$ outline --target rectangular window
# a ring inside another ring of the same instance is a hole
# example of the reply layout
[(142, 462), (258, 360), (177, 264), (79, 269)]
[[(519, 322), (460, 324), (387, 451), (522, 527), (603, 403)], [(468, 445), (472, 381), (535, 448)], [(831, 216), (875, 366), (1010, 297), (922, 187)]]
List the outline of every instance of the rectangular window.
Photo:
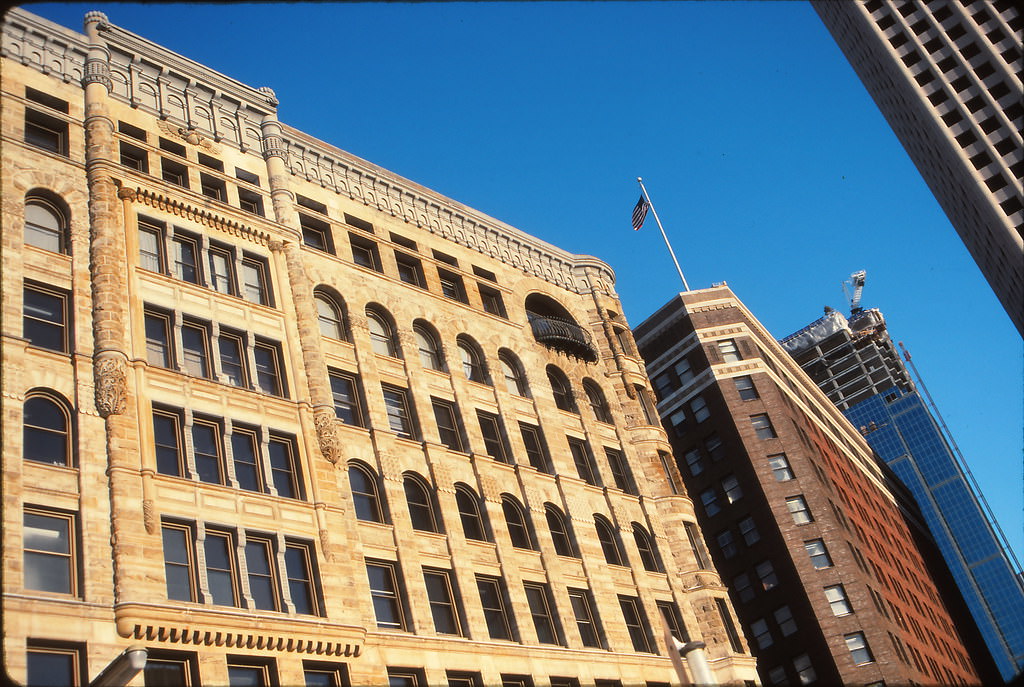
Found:
[(729, 504), (735, 503), (742, 498), (743, 492), (735, 475), (729, 475), (722, 479), (721, 486), (724, 493)]
[(763, 591), (768, 591), (778, 586), (778, 579), (773, 566), (769, 560), (765, 560), (755, 566), (755, 572), (758, 578)]
[(559, 636), (560, 632), (556, 625), (552, 611), (552, 604), (549, 590), (546, 584), (529, 582), (524, 582), (524, 587), (539, 644), (560, 644)]
[(648, 632), (648, 626), (638, 597), (619, 595), (618, 599), (623, 616), (634, 650), (643, 653), (655, 653), (653, 642)]
[(738, 551), (731, 530), (725, 530), (716, 535), (716, 542), (723, 558), (727, 559), (735, 556)]
[(683, 358), (675, 363), (673, 369), (679, 381), (680, 386), (684, 386), (690, 383), (695, 377), (695, 375), (688, 359)]
[(460, 671), (446, 671), (447, 683), (447, 687), (482, 687), (482, 683), (480, 673)]
[(161, 175), (163, 180), (169, 183), (185, 188), (189, 188), (188, 174), (188, 170), (187, 166), (178, 162), (165, 158), (161, 158)]
[(260, 186), (260, 179), (258, 175), (236, 167), (235, 170), (235, 175), (238, 179), (258, 187)]
[(277, 682), (276, 664), (273, 658), (256, 658), (248, 656), (229, 656), (227, 658), (228, 680), (228, 687), (277, 687)]
[(858, 665), (874, 662), (873, 656), (865, 636), (863, 632), (855, 632), (844, 637), (847, 647), (850, 652), (855, 664)]
[(436, 633), (461, 636), (462, 634), (460, 619), (451, 577), (451, 571), (424, 568), (423, 572), (427, 594)]
[(400, 593), (397, 572), (397, 563), (380, 561), (367, 561), (366, 566), (369, 581), (371, 596), (378, 628), (396, 630), (407, 630), (404, 608), (404, 599)]
[(209, 332), (206, 326), (198, 323), (184, 323), (181, 328), (182, 347), (184, 366), (184, 371), (191, 376), (209, 378), (211, 370), (209, 356)]
[(238, 188), (239, 207), (244, 211), (259, 216), (264, 216), (263, 198), (259, 193), (246, 189)]
[(224, 246), (211, 245), (208, 254), (210, 287), (218, 292), (231, 295), (237, 295), (235, 289), (236, 280), (234, 273), (234, 257), (230, 249)]
[(755, 387), (751, 376), (747, 375), (733, 378), (736, 389), (741, 399), (745, 401), (759, 399), (759, 395)]
[(71, 595), (78, 594), (77, 534), (74, 514), (34, 508), (26, 506), (23, 515), (23, 564), (25, 589)]
[(199, 164), (219, 172), (224, 173), (224, 163), (216, 158), (198, 152), (197, 157)]
[(718, 342), (718, 348), (724, 362), (727, 363), (740, 361), (742, 359), (739, 353), (735, 340), (731, 339), (726, 340), (722, 340)]
[(797, 630), (797, 626), (790, 610), (788, 606), (784, 605), (774, 611), (773, 615), (783, 637), (793, 635)]
[(736, 595), (738, 599), (741, 603), (745, 603), (754, 599), (755, 595), (748, 573), (741, 573), (734, 578), (732, 586), (732, 590)]
[(710, 458), (712, 462), (717, 462), (721, 460), (725, 457), (725, 452), (724, 445), (720, 438), (717, 434), (711, 434), (703, 442), (705, 451)]
[(296, 200), (297, 204), (305, 208), (309, 209), (326, 216), (327, 214), (327, 206), (323, 203), (307, 197), (300, 194), (296, 194)]
[(389, 668), (387, 669), (388, 677), (388, 687), (427, 687), (426, 679), (422, 669), (403, 668)]
[(303, 240), (304, 245), (317, 250), (332, 254), (334, 254), (334, 249), (330, 225), (326, 222), (300, 213), (299, 217)]
[(222, 380), (234, 386), (245, 388), (249, 387), (249, 378), (247, 370), (247, 360), (245, 352), (245, 343), (244, 334), (231, 332), (221, 328), (218, 340), (218, 345)]
[(747, 546), (752, 546), (760, 540), (760, 536), (753, 518), (748, 516), (742, 519), (738, 523), (738, 528), (744, 541)]
[(390, 429), (401, 437), (412, 438), (415, 433), (406, 389), (382, 385), (382, 390)]
[(201, 481), (214, 484), (225, 484), (225, 472), (223, 462), (223, 452), (222, 429), (220, 423), (215, 420), (209, 420), (194, 418), (191, 433), (194, 457), (197, 475)]
[(185, 477), (185, 466), (181, 433), (181, 417), (177, 412), (153, 409), (153, 423), (155, 454), (158, 473), (178, 477)]
[(406, 283), (422, 288), (426, 288), (426, 283), (420, 259), (395, 251), (395, 257), (400, 280)]
[(250, 256), (244, 256), (242, 262), (242, 295), (244, 299), (252, 303), (263, 305), (272, 305), (266, 264), (263, 259)]
[(23, 335), (30, 345), (67, 354), (70, 347), (70, 342), (68, 322), (69, 317), (68, 294), (52, 289), (25, 283), (23, 294)]
[(446, 270), (438, 269), (438, 273), (441, 286), (442, 294), (447, 298), (464, 303), (468, 303), (462, 278), (460, 275)]
[(176, 142), (160, 137), (158, 140), (158, 145), (160, 149), (171, 153), (186, 159), (186, 150), (185, 146)]
[(253, 349), (256, 369), (256, 379), (258, 388), (265, 393), (276, 396), (286, 396), (286, 388), (283, 371), (279, 363), (281, 357), (278, 344), (274, 343), (257, 341)]
[(785, 453), (768, 457), (768, 462), (776, 481), (782, 482), (794, 479), (794, 475)]
[(206, 574), (207, 583), (212, 603), (218, 605), (239, 607), (240, 606), (238, 573), (234, 555), (235, 547), (235, 538), (230, 532), (222, 531), (214, 531), (207, 529), (203, 549), (205, 554)]
[(333, 370), (329, 370), (329, 375), (336, 416), (344, 423), (351, 426), (364, 427), (358, 381), (354, 375)]
[(842, 616), (852, 614), (853, 610), (845, 590), (844, 585), (838, 585), (828, 586), (824, 588), (825, 595), (835, 616)]
[(381, 273), (382, 269), (381, 262), (377, 245), (374, 241), (350, 233), (349, 236), (353, 259), (353, 262), (358, 265)]
[(521, 433), (528, 459), (530, 465), (539, 471), (544, 472), (550, 472), (550, 463), (541, 437), (540, 428), (535, 426), (519, 422)]
[(300, 499), (304, 498), (303, 486), (296, 460), (296, 446), (293, 438), (271, 435), (268, 444), (271, 481), (278, 496), (287, 498)]
[(432, 407), (439, 435), (440, 442), (449, 449), (455, 451), (463, 451), (463, 444), (456, 418), (455, 408), (452, 403), (432, 398)]
[(250, 592), (255, 608), (263, 610), (280, 611), (280, 601), (279, 582), (276, 578), (273, 562), (274, 558), (274, 547), (270, 539), (252, 536), (247, 534), (245, 548), (245, 557), (248, 581)]
[(192, 602), (196, 601), (196, 570), (192, 528), (188, 525), (164, 522), (162, 526), (165, 577), (168, 599), (181, 601)]
[(123, 141), (119, 142), (119, 154), (120, 164), (124, 166), (144, 173), (148, 173), (148, 155), (146, 150)]
[(694, 448), (684, 453), (684, 459), (691, 475), (696, 476), (702, 473), (704, 469), (702, 456), (699, 449)]
[(199, 261), (199, 237), (192, 237), (176, 231), (173, 239), (174, 259), (174, 276), (180, 280), (195, 284), (201, 284), (201, 269)]
[(706, 513), (709, 517), (717, 514), (722, 510), (718, 502), (718, 497), (714, 488), (708, 488), (700, 493), (700, 498)]
[(362, 219), (358, 218), (347, 213), (343, 213), (343, 216), (345, 223), (356, 228), (369, 233), (374, 233), (374, 229), (372, 223)]
[(314, 545), (312, 543), (287, 540), (285, 548), (285, 575), (293, 609), (295, 613), (308, 615), (323, 615), (318, 586), (315, 581), (317, 580)]
[(453, 266), (458, 267), (458, 260), (454, 257), (434, 249), (432, 252), (433, 257), (440, 262)]
[(152, 365), (170, 369), (174, 368), (174, 357), (172, 348), (171, 325), (171, 320), (168, 314), (146, 311), (144, 317), (147, 362)]
[(810, 684), (817, 680), (817, 675), (807, 654), (801, 654), (793, 659), (793, 666), (801, 685)]
[(715, 598), (716, 605), (723, 622), (732, 650), (736, 653), (743, 653), (743, 649), (735, 623), (731, 613), (725, 600), (721, 598)]
[(201, 193), (205, 196), (221, 202), (226, 202), (226, 185), (224, 181), (212, 175), (204, 173), (200, 173), (200, 183)]
[(831, 567), (833, 564), (825, 544), (821, 538), (804, 542), (805, 548), (815, 569), (823, 569)]
[(759, 439), (769, 439), (778, 437), (767, 414), (758, 414), (750, 417), (751, 423), (755, 431), (756, 435)]
[(63, 685), (69, 687), (76, 687), (89, 684), (84, 671), (83, 651), (85, 646), (61, 642), (43, 641), (28, 639), (26, 645), (26, 685)]
[(490, 639), (515, 640), (515, 629), (508, 611), (507, 596), (502, 582), (500, 578), (477, 576), (476, 580)]
[(505, 441), (498, 416), (478, 410), (477, 413), (486, 453), (492, 458), (501, 462), (509, 463), (509, 453)]
[(235, 425), (231, 438), (231, 442), (235, 475), (239, 488), (250, 491), (259, 492), (264, 491), (264, 483), (261, 466), (260, 447), (260, 441), (257, 430), (251, 429), (244, 429)]
[(591, 485), (600, 486), (593, 460), (589, 447), (585, 441), (573, 438), (568, 438), (568, 443), (579, 477)]
[(684, 526), (690, 546), (699, 568), (706, 570), (712, 569), (703, 542), (700, 532), (695, 523), (685, 522)]
[(803, 496), (795, 496), (786, 499), (786, 504), (795, 524), (800, 525), (812, 522), (814, 519)]
[(605, 452), (613, 477), (616, 487), (627, 493), (633, 494), (637, 493), (636, 488), (633, 482), (629, 468), (621, 451), (614, 449), (605, 447)]
[(673, 637), (683, 642), (687, 642), (690, 638), (687, 631), (677, 605), (673, 601), (659, 600), (656, 604)]
[(603, 648), (600, 633), (595, 615), (593, 611), (594, 606), (591, 594), (588, 590), (569, 588), (568, 595), (583, 646), (597, 648)]
[(303, 661), (303, 687), (346, 687), (350, 684), (346, 664), (317, 661)]
[(767, 623), (763, 618), (754, 619), (750, 624), (750, 634), (758, 648), (763, 649), (767, 648), (773, 645), (774, 641)]
[(24, 142), (30, 145), (65, 157), (69, 155), (68, 140), (68, 123), (58, 118), (26, 108), (25, 117)]
[(485, 312), (507, 319), (507, 315), (503, 301), (500, 292), (495, 289), (479, 284), (479, 289), (482, 305)]
[(164, 243), (165, 229), (162, 223), (156, 223), (140, 216), (138, 219), (139, 225), (138, 237), (139, 243), (139, 263), (142, 268), (155, 272), (165, 273), (165, 262)]

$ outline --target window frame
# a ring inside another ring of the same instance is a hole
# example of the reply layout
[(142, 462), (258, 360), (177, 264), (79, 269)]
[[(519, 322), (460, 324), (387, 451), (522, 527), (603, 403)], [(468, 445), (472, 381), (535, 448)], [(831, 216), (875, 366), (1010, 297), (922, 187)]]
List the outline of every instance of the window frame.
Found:
[(649, 625), (646, 620), (641, 601), (638, 597), (619, 594), (618, 599), (624, 622), (634, 650), (638, 653), (654, 654), (658, 653), (653, 640), (649, 632)]
[(605, 560), (607, 564), (622, 567), (626, 567), (626, 558), (621, 545), (616, 529), (610, 520), (598, 514), (594, 514), (595, 527)]
[(77, 687), (89, 685), (87, 671), (86, 646), (82, 643), (29, 638), (26, 642), (26, 685), (48, 684), (40, 681), (41, 676), (33, 674), (34, 663), (48, 676), (52, 675), (52, 669), (44, 668), (36, 663), (32, 657), (51, 656), (49, 657), (61, 656), (70, 659), (67, 675), (69, 686)]
[[(26, 280), (23, 282), (22, 335), (30, 346), (64, 354), (72, 353), (72, 325), (71, 294), (65, 291)], [(48, 299), (56, 312), (52, 313), (48, 311), (46, 315), (54, 314), (59, 315), (59, 319), (47, 319), (42, 316), (43, 311), (37, 308), (31, 315), (30, 313), (28, 293)], [(51, 346), (49, 339), (56, 339)]]
[[(53, 393), (41, 390), (33, 390), (27, 394), (22, 406), (22, 459), (30, 462), (74, 468), (76, 464), (74, 429), (74, 415), (66, 403)], [(53, 414), (62, 426), (30, 423), (42, 421), (38, 411), (32, 411), (30, 406), (38, 406), (46, 403), (45, 408), (48, 414)], [(51, 455), (49, 459), (43, 459), (42, 455), (55, 448), (59, 455)], [(30, 412), (37, 417), (29, 420)], [(36, 444), (35, 448), (30, 448), (30, 444)], [(41, 457), (33, 457), (36, 453)]]
[(480, 499), (469, 485), (459, 483), (455, 485), (456, 503), (462, 526), (463, 535), (467, 540), (488, 542), (493, 540), (491, 536), (484, 513), (481, 508)]
[(490, 384), (486, 363), (483, 355), (475, 343), (460, 335), (456, 340), (456, 348), (459, 354), (463, 374), (468, 381), (484, 384)]
[(835, 617), (842, 617), (848, 615), (854, 614), (855, 611), (843, 584), (836, 584), (823, 587), (825, 597), (829, 604), (832, 612)]
[[(823, 539), (819, 538), (805, 541), (804, 546), (807, 552), (813, 567), (817, 570), (827, 569), (834, 566), (831, 556)], [(812, 547), (817, 549), (816, 545), (820, 545), (820, 551), (816, 551), (812, 552)], [(818, 565), (818, 560), (824, 560), (825, 565)]]
[(556, 407), (560, 410), (578, 415), (579, 410), (575, 400), (571, 384), (565, 374), (553, 366), (549, 366), (547, 373), (548, 380), (550, 385)]
[(395, 250), (394, 253), (398, 275), (400, 280), (404, 283), (423, 289), (427, 288), (425, 276), (421, 260), (415, 257), (403, 252)]
[(633, 495), (638, 495), (638, 491), (631, 470), (623, 452), (618, 449), (608, 447), (604, 447), (605, 453), (613, 479), (615, 486), (624, 492)]
[(786, 506), (792, 518), (795, 525), (804, 525), (816, 521), (803, 495), (796, 495), (791, 497), (786, 497)]
[(24, 130), (23, 141), (34, 148), (56, 154), (65, 157), (69, 157), (69, 127), (67, 121), (28, 107), (26, 106), (24, 116)]
[(513, 395), (522, 398), (530, 398), (529, 387), (521, 364), (509, 353), (500, 351), (498, 355), (499, 363), (505, 379), (505, 387), (508, 392)]
[[(282, 350), (279, 343), (259, 338), (256, 338), (253, 347), (253, 355), (255, 362), (255, 376), (256, 388), (263, 393), (274, 396), (284, 398), (288, 397), (288, 389), (286, 372), (284, 367)], [(265, 354), (265, 359), (261, 361), (261, 353)]]
[(580, 589), (568, 588), (567, 592), (581, 642), (584, 647), (602, 649), (606, 648), (602, 629), (597, 616), (594, 611), (595, 606), (592, 594), (589, 589)]
[[(351, 461), (348, 465), (349, 486), (353, 501), (354, 510), (357, 520), (367, 522), (386, 523), (388, 519), (380, 483), (375, 472), (368, 466), (358, 461)], [(351, 477), (354, 470), (363, 476), (372, 491), (356, 490)], [(366, 512), (367, 508), (372, 509), (371, 517), (362, 517)], [(364, 507), (359, 506), (362, 502)]]
[[(192, 377), (206, 379), (212, 379), (213, 368), (212, 363), (210, 341), (211, 337), (210, 326), (205, 323), (189, 319), (183, 319), (180, 326), (182, 361), (181, 372)], [(196, 338), (192, 340), (186, 340), (186, 331), (195, 333)]]
[(765, 440), (777, 438), (778, 435), (768, 414), (762, 413), (750, 416), (751, 425), (758, 439)]
[(519, 421), (520, 432), (529, 464), (540, 472), (549, 473), (553, 471), (552, 464), (539, 426)]
[(381, 383), (382, 390), (390, 431), (400, 437), (414, 439), (417, 435), (416, 424), (413, 409), (411, 405), (408, 390), (403, 388)]
[(366, 313), (371, 349), (375, 354), (396, 359), (400, 358), (399, 349), (395, 334), (395, 330), (386, 317), (372, 309), (367, 309)]
[(336, 254), (330, 223), (298, 212), (300, 228), (302, 236), (302, 245), (321, 252), (332, 255)]
[[(161, 524), (162, 546), (164, 561), (165, 590), (169, 600), (193, 603), (197, 601), (199, 587), (195, 532), (194, 526), (187, 523), (168, 520), (163, 520)], [(170, 568), (173, 564), (177, 568), (183, 568), (186, 579), (182, 581), (188, 586), (188, 599), (172, 595)], [(182, 560), (168, 560), (168, 532), (176, 532), (182, 539), (183, 543)]]
[(769, 467), (772, 471), (773, 476), (777, 482), (789, 481), (795, 479), (795, 475), (785, 453), (770, 455), (767, 458)]
[[(235, 532), (229, 529), (206, 527), (204, 533), (203, 541), (204, 566), (207, 594), (210, 603), (214, 605), (238, 608), (242, 606), (242, 601), (239, 566), (236, 558), (237, 536)], [(221, 552), (215, 550), (210, 551), (214, 541), (220, 542), (223, 546), (224, 560), (226, 567), (216, 567), (211, 564), (211, 558), (216, 558), (212, 554)], [(218, 593), (227, 592), (232, 596), (230, 603), (223, 603), (224, 595), (218, 601)], [(219, 580), (221, 584), (215, 585), (213, 580)]]
[[(509, 611), (510, 607), (507, 598), (507, 591), (502, 578), (482, 575), (476, 575), (477, 588), (481, 603), (489, 638), (495, 640), (517, 641), (517, 629), (514, 618)], [(489, 605), (488, 595), (493, 594), (493, 605)]]
[(737, 392), (741, 400), (745, 401), (754, 400), (760, 398), (758, 391), (751, 375), (743, 375), (732, 378)]
[(457, 452), (465, 452), (465, 446), (456, 408), (453, 402), (431, 397), (431, 404), (440, 443), (449, 450)]
[[(377, 629), (409, 632), (409, 622), (406, 607), (406, 596), (401, 584), (401, 578), (397, 561), (388, 561), (366, 558), (365, 562), (372, 604), (373, 605)], [(380, 581), (385, 585), (378, 589), (374, 588), (374, 580), (370, 575), (370, 567), (380, 571), (383, 575)], [(386, 602), (390, 615), (382, 619), (379, 612)]]
[(314, 302), (317, 313), (319, 330), (322, 337), (342, 341), (348, 341), (347, 328), (343, 309), (334, 297), (320, 290), (314, 290)]
[(428, 486), (423, 478), (413, 473), (406, 473), (403, 477), (403, 489), (412, 527), (416, 531), (440, 534), (444, 532), (443, 526), (434, 496), (432, 488)]
[(517, 499), (509, 494), (501, 494), (502, 509), (511, 545), (515, 548), (522, 550), (536, 551), (536, 540), (526, 511)]
[(447, 372), (442, 348), (439, 339), (431, 329), (421, 323), (414, 323), (413, 332), (417, 342), (417, 349), (421, 366), (425, 369), (441, 372)]
[(553, 611), (554, 606), (548, 584), (523, 580), (523, 587), (539, 644), (564, 646), (560, 625), (557, 621)]
[(545, 515), (554, 548), (557, 555), (574, 558), (579, 558), (578, 550), (575, 544), (570, 521), (558, 507), (550, 503), (545, 503)]
[(871, 650), (864, 632), (855, 632), (844, 635), (844, 640), (847, 648), (850, 652), (854, 665), (864, 665), (874, 663), (875, 659)]
[(495, 460), (507, 464), (511, 463), (511, 456), (499, 416), (482, 410), (477, 409), (477, 415), (486, 454)]
[(614, 424), (609, 405), (601, 388), (594, 381), (585, 378), (582, 383), (583, 389), (595, 419), (599, 422), (606, 424)]
[[(328, 367), (328, 373), (335, 413), (336, 418), (347, 426), (365, 428), (366, 422), (363, 410), (363, 402), (360, 383), (358, 375)], [(347, 385), (347, 389), (341, 387)]]
[(632, 522), (632, 526), (634, 538), (642, 563), (643, 568), (649, 572), (663, 573), (664, 569), (659, 555), (654, 537), (643, 526), (636, 522)]
[[(25, 245), (29, 245), (47, 251), (64, 255), (70, 255), (70, 225), (66, 212), (55, 203), (39, 195), (30, 194), (25, 197), (23, 219), (23, 241)], [(46, 215), (46, 219), (51, 220), (54, 226), (47, 226), (34, 219), (30, 219), (30, 214), (34, 214), (29, 208), (37, 208)], [(35, 241), (32, 237), (38, 237)]]
[[(454, 582), (453, 571), (444, 569), (422, 567), (427, 600), (430, 610), (435, 632), (442, 635), (453, 636), (465, 636), (463, 628), (462, 615)], [(440, 588), (431, 586), (428, 578), (432, 578), (441, 584)], [(448, 629), (440, 629), (443, 624)]]
[(590, 485), (600, 487), (602, 484), (593, 455), (588, 444), (585, 440), (574, 437), (567, 437), (567, 441), (573, 461), (577, 471), (578, 477)]
[[(82, 593), (81, 564), (79, 553), (78, 513), (25, 503), (22, 510), (22, 576), (23, 588), (30, 591), (80, 598)], [(46, 531), (59, 533), (57, 541), (65, 550), (56, 550), (44, 548), (30, 548), (28, 540), (30, 518), (62, 523), (63, 533), (52, 527)], [(48, 579), (47, 569), (59, 562), (63, 571), (60, 580)], [(41, 581), (38, 586), (30, 586), (29, 577), (37, 578)], [(50, 588), (43, 585), (52, 585), (58, 581), (60, 588)], [(63, 534), (65, 541), (61, 542), (59, 538)]]
[(454, 272), (437, 267), (437, 272), (442, 295), (448, 299), (465, 304), (469, 304), (462, 276)]
[(383, 272), (379, 249), (377, 243), (370, 239), (349, 232), (349, 240), (353, 263), (357, 266), (374, 271), (379, 273)]

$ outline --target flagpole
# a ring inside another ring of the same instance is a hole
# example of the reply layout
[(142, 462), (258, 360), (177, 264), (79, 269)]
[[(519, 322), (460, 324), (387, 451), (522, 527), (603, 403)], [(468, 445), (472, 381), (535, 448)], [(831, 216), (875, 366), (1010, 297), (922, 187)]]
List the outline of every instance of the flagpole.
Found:
[(690, 290), (684, 275), (664, 229), (647, 191), (640, 176), (637, 179), (643, 194), (654, 216), (673, 261), (684, 286), (685, 292)]

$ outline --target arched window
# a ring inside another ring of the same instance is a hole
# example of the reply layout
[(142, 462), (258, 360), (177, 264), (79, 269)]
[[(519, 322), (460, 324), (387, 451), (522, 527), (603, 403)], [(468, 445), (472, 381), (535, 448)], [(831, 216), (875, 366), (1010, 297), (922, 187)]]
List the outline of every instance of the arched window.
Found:
[(550, 503), (545, 505), (545, 514), (555, 549), (557, 554), (563, 556), (575, 557), (576, 553), (570, 532), (570, 527), (567, 519), (560, 509)]
[(397, 344), (395, 340), (394, 331), (387, 319), (381, 313), (369, 308), (366, 311), (371, 342), (371, 346), (375, 353), (394, 358), (399, 357)]
[(518, 360), (510, 351), (504, 350), (499, 352), (499, 360), (503, 373), (507, 390), (514, 395), (522, 397), (529, 397), (529, 390), (524, 372), (522, 367)]
[(54, 203), (37, 196), (28, 196), (25, 201), (24, 232), (24, 240), (26, 244), (54, 252), (67, 254), (69, 250), (68, 221), (66, 214)]
[(601, 515), (594, 514), (595, 525), (600, 543), (607, 563), (620, 566), (624, 565), (624, 559), (617, 535), (610, 522)]
[(436, 516), (433, 499), (428, 488), (419, 476), (412, 474), (407, 474), (404, 478), (404, 488), (413, 528), (417, 530), (437, 533), (441, 531), (440, 524)]
[(485, 541), (490, 540), (483, 515), (481, 513), (479, 499), (471, 488), (463, 484), (455, 485), (457, 504), (463, 528), (464, 535), (468, 540)]
[(583, 388), (595, 417), (598, 421), (610, 424), (613, 422), (608, 404), (600, 387), (593, 381), (589, 379), (583, 379)]
[(413, 331), (416, 339), (420, 359), (422, 366), (426, 369), (441, 371), (445, 370), (443, 359), (441, 346), (437, 337), (430, 327), (424, 323), (418, 322), (413, 325)]
[(517, 500), (512, 496), (505, 494), (502, 498), (502, 506), (513, 547), (531, 550), (535, 549), (524, 510)]
[(645, 570), (655, 572), (661, 572), (662, 570), (653, 540), (650, 534), (638, 523), (632, 522), (634, 538)]
[(49, 395), (33, 394), (25, 401), (23, 409), (23, 456), (25, 460), (64, 466), (73, 466), (71, 445), (70, 414), (66, 406)]
[(578, 414), (578, 409), (573, 398), (573, 393), (569, 380), (562, 371), (553, 366), (548, 366), (547, 370), (547, 374), (552, 390), (555, 402), (557, 407), (562, 410)]
[(376, 476), (370, 468), (358, 463), (350, 463), (348, 475), (357, 519), (366, 521), (382, 523), (386, 521), (384, 505), (380, 495)]
[(483, 357), (475, 343), (471, 341), (468, 337), (460, 335), (457, 339), (457, 346), (461, 360), (463, 371), (468, 380), (481, 383), (488, 383), (487, 373)]
[(322, 291), (318, 290), (313, 293), (317, 310), (320, 331), (323, 336), (334, 339), (347, 340), (343, 311), (341, 307), (333, 297)]

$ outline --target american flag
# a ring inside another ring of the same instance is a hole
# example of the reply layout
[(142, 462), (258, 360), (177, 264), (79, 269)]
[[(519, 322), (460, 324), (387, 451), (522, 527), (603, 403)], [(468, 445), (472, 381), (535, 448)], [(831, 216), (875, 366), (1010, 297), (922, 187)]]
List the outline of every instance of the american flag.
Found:
[(639, 230), (644, 223), (650, 204), (642, 194), (632, 212), (632, 225), (635, 230)]

